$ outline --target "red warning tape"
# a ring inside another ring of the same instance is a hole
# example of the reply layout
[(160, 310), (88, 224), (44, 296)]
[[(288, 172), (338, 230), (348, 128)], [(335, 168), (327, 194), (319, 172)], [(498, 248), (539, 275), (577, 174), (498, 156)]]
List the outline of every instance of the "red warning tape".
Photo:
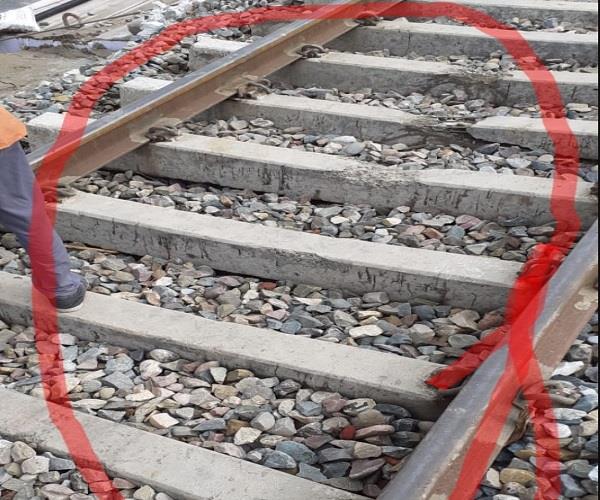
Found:
[[(314, 5), (252, 9), (241, 13), (223, 14), (188, 20), (172, 25), (101, 70), (83, 84), (73, 99), (59, 135), (37, 173), (38, 183), (55, 192), (64, 168), (78, 147), (93, 107), (112, 85), (154, 57), (169, 51), (185, 37), (221, 28), (310, 19), (356, 19), (372, 16), (373, 12), (385, 12), (385, 16), (430, 18), (443, 16), (464, 22), (497, 39), (531, 80), (543, 115), (544, 124), (554, 145), (555, 169), (550, 208), (557, 225), (550, 243), (537, 246), (512, 290), (507, 309), (505, 324), (449, 367), (428, 382), (440, 388), (451, 388), (475, 370), (488, 355), (501, 344), (508, 343), (510, 358), (504, 378), (490, 403), (488, 412), (466, 457), (459, 479), (450, 496), (451, 500), (462, 500), (471, 498), (485, 472), (496, 442), (519, 388), (542, 387), (529, 406), (538, 444), (537, 499), (558, 500), (560, 489), (556, 468), (550, 464), (558, 456), (559, 442), (545, 431), (554, 424), (554, 419), (542, 418), (544, 408), (551, 408), (551, 402), (544, 390), (540, 368), (532, 346), (533, 327), (542, 307), (545, 285), (574, 243), (580, 229), (580, 222), (575, 207), (575, 194), (579, 164), (579, 147), (565, 116), (563, 102), (554, 78), (518, 31), (479, 11), (449, 2), (420, 4), (411, 2), (395, 3), (380, 2), (346, 6), (340, 11), (340, 5)], [(62, 436), (78, 468), (94, 494), (101, 500), (122, 500), (122, 496), (113, 486), (94, 450), (85, 431), (75, 416), (68, 395), (60, 346), (57, 311), (46, 298), (34, 290), (32, 296), (36, 343), (40, 358), (40, 370), (50, 417)], [(41, 255), (33, 250), (43, 244), (46, 249), (52, 248), (52, 232), (56, 217), (56, 205), (45, 207), (43, 196), (35, 192), (31, 238), (38, 238), (38, 245), (31, 245), (32, 272), (46, 281), (55, 280), (55, 273), (41, 265)], [(511, 383), (515, 376), (518, 383)]]

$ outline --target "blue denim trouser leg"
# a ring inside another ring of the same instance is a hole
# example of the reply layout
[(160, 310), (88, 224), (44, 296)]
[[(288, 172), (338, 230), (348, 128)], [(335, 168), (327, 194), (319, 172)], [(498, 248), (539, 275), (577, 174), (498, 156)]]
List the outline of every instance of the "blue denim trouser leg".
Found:
[[(71, 272), (68, 254), (59, 236), (54, 231), (53, 246), (54, 267), (52, 261), (52, 256), (46, 248), (34, 246), (38, 244), (34, 235), (29, 234), (32, 214), (34, 190), (40, 189), (24, 152), (19, 143), (8, 148), (0, 150), (0, 224), (7, 230), (14, 233), (19, 241), (29, 253), (32, 248), (36, 248), (36, 253), (42, 256), (40, 264), (46, 272), (41, 272), (39, 276), (34, 276), (34, 286), (43, 293), (52, 294), (52, 283), (47, 283), (53, 269), (56, 277), (56, 296), (67, 296), (75, 292), (80, 283), (80, 278)], [(46, 218), (47, 224), (51, 222)]]

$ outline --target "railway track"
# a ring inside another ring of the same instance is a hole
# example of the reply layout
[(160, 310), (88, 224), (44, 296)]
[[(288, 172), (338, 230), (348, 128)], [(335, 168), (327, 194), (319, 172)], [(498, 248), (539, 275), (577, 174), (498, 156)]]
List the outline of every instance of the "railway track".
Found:
[[(171, 81), (141, 77), (120, 84), (120, 110), (91, 122), (63, 177), (78, 191), (59, 205), (57, 230), (74, 247), (74, 259), (93, 287), (84, 310), (60, 318), (70, 397), (101, 461), (111, 474), (176, 498), (247, 499), (431, 499), (448, 497), (508, 359), (507, 348), (496, 350), (458, 392), (438, 392), (425, 381), (502, 323), (502, 310), (530, 249), (552, 234), (552, 149), (529, 81), (502, 52), (500, 44), (475, 29), (441, 20), (397, 19), (362, 27), (353, 22), (314, 20), (261, 28), (264, 37), (249, 43), (200, 36), (189, 49), (190, 73)], [(589, 67), (597, 60), (597, 8), (594, 2), (538, 0), (507, 2), (464, 0), (458, 3), (486, 10), (501, 20), (530, 19), (525, 37), (553, 70), (584, 158), (574, 199), (583, 230), (575, 247), (552, 278), (535, 329), (534, 345), (546, 378), (552, 374), (597, 309), (597, 206), (592, 191), (597, 156), (597, 124), (587, 118), (597, 106), (597, 77)], [(29, 284), (25, 264), (0, 273), (0, 317), (6, 324), (0, 357), (0, 437), (31, 442), (41, 449), (64, 457), (68, 451), (46, 414), (33, 346)], [(63, 124), (63, 115), (46, 113), (28, 123), (32, 167), (38, 167)], [(523, 420), (517, 404), (496, 445), (496, 456)], [(536, 29), (548, 17), (571, 28), (565, 34)], [(436, 98), (420, 110), (406, 104), (415, 93)], [(302, 47), (329, 46), (303, 59)], [(479, 112), (467, 110), (479, 99)]]

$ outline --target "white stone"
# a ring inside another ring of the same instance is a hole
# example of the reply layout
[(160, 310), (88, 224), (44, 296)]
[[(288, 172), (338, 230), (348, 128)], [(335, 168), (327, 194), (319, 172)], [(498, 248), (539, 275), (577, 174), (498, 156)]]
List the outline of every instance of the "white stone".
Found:
[(0, 440), (0, 465), (6, 465), (12, 461), (11, 457), (11, 453), (12, 443), (8, 441), (4, 440)]
[(337, 225), (349, 222), (349, 219), (345, 217), (341, 216), (337, 215), (339, 216), (335, 216), (330, 219), (331, 223)]
[(584, 411), (571, 408), (553, 408), (545, 411), (544, 414), (547, 418), (555, 418), (556, 420), (567, 421), (571, 421), (578, 422), (582, 419), (587, 416), (587, 413)]
[(383, 330), (379, 326), (375, 325), (365, 325), (367, 326), (362, 326), (350, 329), (349, 332), (350, 336), (355, 339), (358, 339), (366, 337), (375, 337), (383, 334)]
[(388, 227), (394, 227), (402, 223), (403, 220), (399, 218), (390, 217), (383, 220), (383, 224)]
[(129, 401), (139, 402), (146, 401), (153, 399), (156, 397), (151, 391), (147, 390), (143, 390), (143, 391), (137, 393), (133, 393), (126, 396), (125, 399)]
[(78, 408), (90, 409), (94, 410), (98, 410), (104, 407), (107, 403), (107, 401), (99, 399), (83, 399), (72, 403), (73, 407)]
[(261, 431), (269, 431), (275, 424), (275, 417), (271, 413), (267, 412), (263, 412), (256, 416), (251, 422), (252, 427)]
[(216, 443), (213, 449), (217, 452), (225, 454), (233, 457), (242, 459), (245, 458), (245, 452), (239, 447), (234, 444), (230, 443)]
[(190, 394), (182, 393), (178, 393), (173, 396), (174, 400), (178, 403), (183, 406), (185, 406), (189, 404), (191, 400), (191, 396)]
[(289, 415), (289, 413), (293, 411), (295, 406), (295, 400), (291, 399), (286, 399), (281, 401), (278, 407), (278, 411), (280, 415), (285, 417)]
[(166, 494), (161, 492), (155, 495), (154, 500), (173, 500), (173, 498)]
[(597, 465), (589, 472), (588, 477), (589, 479), (597, 483), (598, 483), (598, 467)]
[(564, 376), (569, 376), (574, 374), (586, 366), (583, 361), (574, 361), (572, 362), (564, 362), (560, 363), (551, 376), (563, 375)]
[(13, 445), (11, 451), (12, 460), (18, 463), (20, 463), (32, 457), (37, 456), (35, 450), (26, 444), (20, 441), (16, 441)]
[(49, 470), (49, 464), (50, 462), (48, 458), (41, 456), (37, 456), (26, 460), (21, 464), (21, 469), (24, 474), (29, 474), (36, 475), (50, 471)]
[(64, 334), (64, 333), (59, 335), (59, 341), (61, 345), (65, 346), (69, 346), (76, 345), (78, 340), (76, 337), (70, 334)]
[(258, 439), (262, 433), (262, 431), (255, 429), (251, 427), (241, 427), (237, 432), (234, 437), (234, 444), (240, 446), (254, 443)]
[(285, 417), (278, 420), (275, 425), (268, 431), (272, 434), (281, 436), (286, 437), (293, 437), (296, 433), (296, 429), (294, 421), (289, 417)]
[[(148, 354), (151, 358), (162, 363), (168, 363), (179, 359), (179, 356), (171, 351), (163, 349), (154, 349)], [(163, 286), (169, 286), (168, 284)], [(165, 279), (164, 277), (160, 279)]]
[(155, 491), (149, 486), (144, 486), (139, 489), (133, 494), (133, 499), (136, 500), (153, 500), (155, 497)]
[(160, 366), (160, 362), (155, 360), (145, 360), (140, 363), (140, 373), (143, 379), (149, 379), (153, 377), (158, 376), (162, 373), (162, 369)]
[(41, 487), (42, 497), (52, 500), (58, 500), (67, 499), (74, 494), (73, 490), (65, 486), (58, 484), (49, 484)]
[(546, 433), (553, 437), (560, 439), (571, 437), (572, 432), (569, 426), (564, 424), (556, 423), (552, 423), (548, 422), (543, 424), (544, 429)]
[(500, 474), (496, 469), (491, 468), (487, 471), (482, 483), (483, 485), (491, 487), (497, 489), (501, 489)]
[(150, 416), (149, 423), (153, 426), (159, 429), (167, 429), (179, 423), (179, 421), (169, 415), (165, 413), (161, 413)]
[(211, 375), (217, 384), (221, 384), (225, 381), (227, 374), (227, 369), (222, 367), (214, 367), (209, 369)]

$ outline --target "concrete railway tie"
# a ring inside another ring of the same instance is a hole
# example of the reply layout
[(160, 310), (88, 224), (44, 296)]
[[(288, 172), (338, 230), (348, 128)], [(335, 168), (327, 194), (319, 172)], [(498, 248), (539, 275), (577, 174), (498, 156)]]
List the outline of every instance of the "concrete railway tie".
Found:
[[(189, 74), (166, 80), (141, 76), (120, 84), (120, 111), (91, 121), (65, 178), (78, 190), (58, 205), (57, 230), (70, 246), (81, 273), (95, 276), (83, 310), (59, 318), (67, 393), (97, 455), (111, 477), (152, 488), (160, 495), (134, 498), (202, 500), (361, 500), (429, 500), (448, 497), (507, 363), (507, 347), (494, 351), (461, 387), (439, 392), (426, 381), (495, 329), (530, 248), (548, 241), (553, 228), (553, 145), (535, 107), (537, 97), (528, 75), (512, 67), (481, 73), (482, 60), (504, 53), (498, 41), (468, 26), (396, 18), (365, 27), (346, 22), (303, 21), (271, 35), (277, 24), (255, 29), (252, 43), (201, 36), (189, 49)], [(580, 71), (552, 71), (584, 161), (572, 201), (582, 224), (577, 244), (549, 282), (532, 340), (545, 378), (550, 376), (597, 308), (597, 210), (592, 162), (598, 159), (598, 126), (586, 117), (597, 112), (597, 3), (590, 1), (518, 0), (455, 0), (524, 28), (523, 35), (544, 62), (576, 60)], [(66, 457), (70, 453), (47, 413), (32, 321), (30, 274), (24, 252), (15, 246), (0, 251), (7, 272), (0, 271), (0, 490), (20, 486), (2, 472), (8, 450), (32, 445), (37, 453)], [(493, 110), (456, 119), (393, 104), (341, 102), (326, 94), (334, 90), (340, 94), (387, 93), (399, 101), (416, 92), (448, 103), (481, 100)], [(64, 115), (45, 112), (27, 123), (35, 168), (62, 127)], [(398, 162), (324, 149), (336, 138), (396, 150)], [(370, 214), (363, 232), (341, 231), (331, 234), (323, 227), (295, 219), (295, 209), (351, 226), (353, 212)], [(283, 136), (288, 128), (305, 131), (294, 144), (251, 141), (253, 120)], [(470, 151), (476, 158), (441, 169), (427, 154), (445, 147), (448, 155)], [(306, 45), (313, 37), (328, 49), (318, 57), (302, 59), (285, 39)], [(168, 141), (149, 141), (147, 127), (165, 125), (165, 118), (183, 132)], [(270, 79), (258, 98), (236, 96), (240, 81)], [(521, 417), (514, 410), (502, 429), (490, 463), (510, 438)], [(498, 233), (517, 250), (493, 254), (480, 246)], [(173, 203), (160, 206), (146, 204), (143, 198), (158, 192)], [(549, 18), (568, 27), (565, 33), (538, 29)], [(493, 166), (531, 157), (507, 172)], [(232, 210), (207, 210), (205, 196)], [(315, 87), (315, 98), (285, 91)], [(412, 152), (420, 154), (412, 169), (401, 167)], [(528, 167), (544, 155), (548, 161), (538, 170)], [(403, 225), (417, 240), (400, 240)], [(465, 231), (448, 239), (448, 226)], [(231, 70), (235, 82), (217, 79)], [(236, 219), (235, 202), (247, 211)], [(377, 234), (378, 216), (388, 225)], [(370, 233), (390, 238), (382, 245)], [(247, 137), (230, 125), (235, 118)], [(430, 242), (426, 249), (405, 241)], [(264, 209), (268, 219), (250, 218)]]

